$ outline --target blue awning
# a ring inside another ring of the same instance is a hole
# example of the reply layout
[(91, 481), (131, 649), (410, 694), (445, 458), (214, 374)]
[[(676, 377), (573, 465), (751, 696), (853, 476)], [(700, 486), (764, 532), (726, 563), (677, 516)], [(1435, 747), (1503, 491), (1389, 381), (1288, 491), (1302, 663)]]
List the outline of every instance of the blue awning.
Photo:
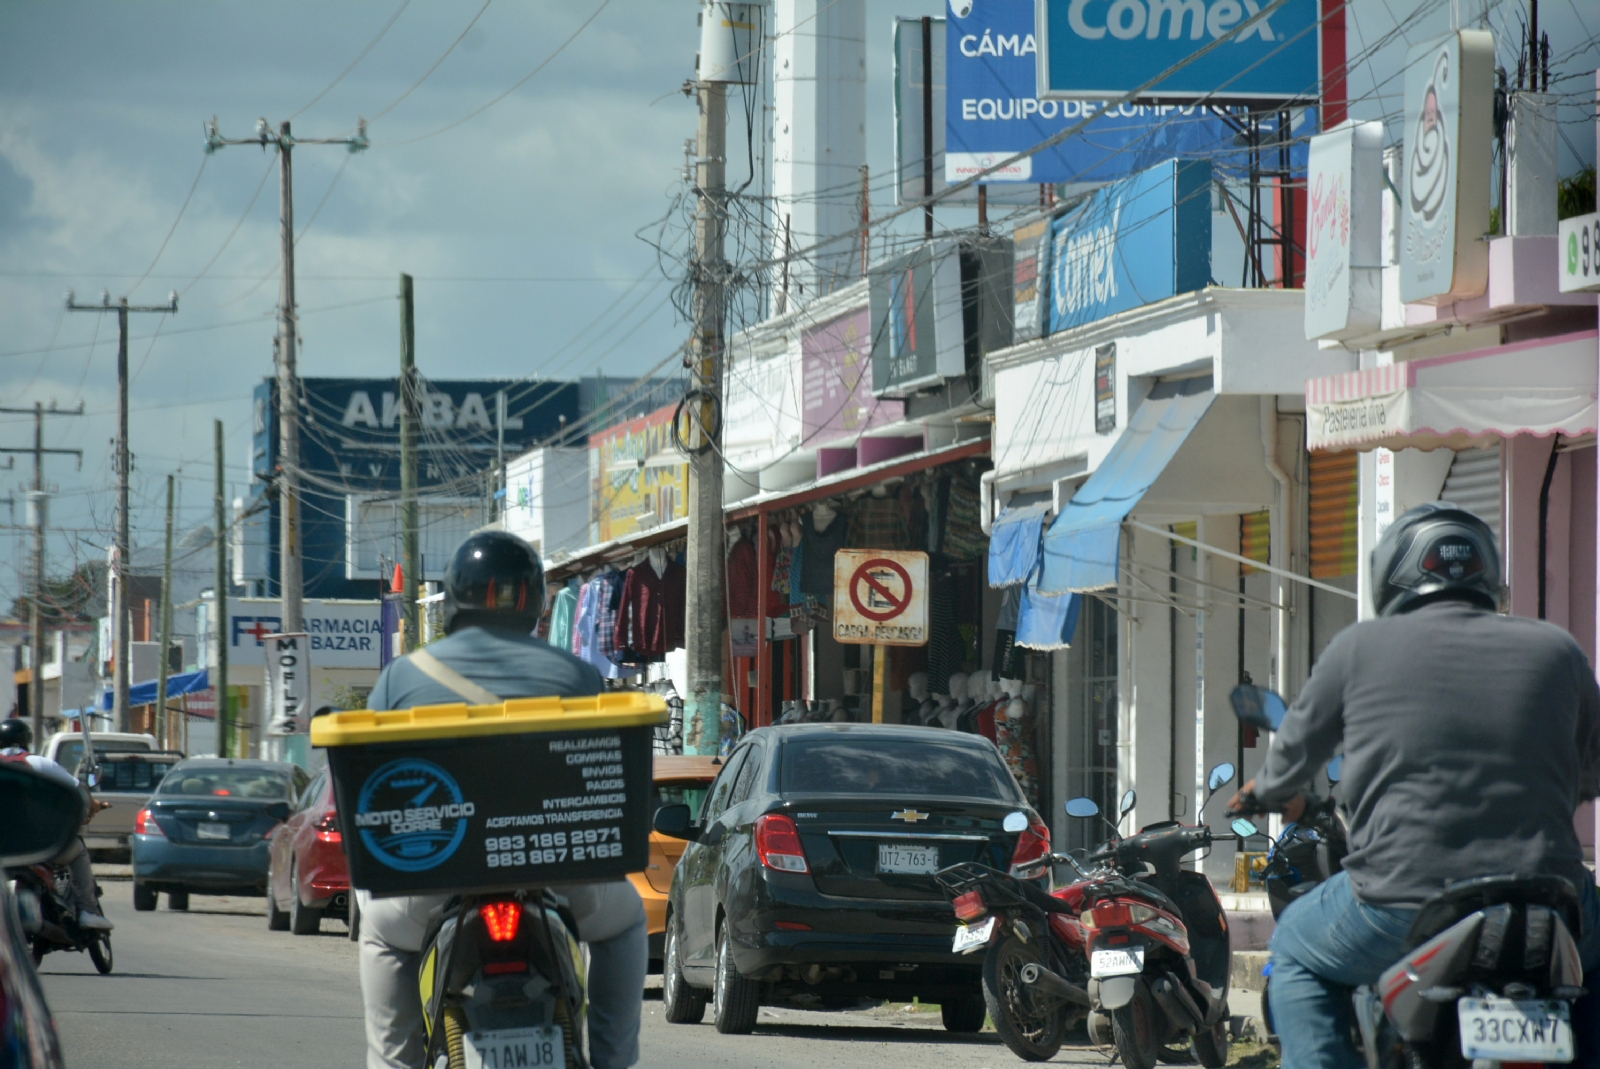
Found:
[(1048, 594), (1093, 590), (1118, 585), (1119, 575), (1120, 526), (1176, 454), (1214, 400), (1209, 376), (1158, 384), (1130, 418), (1129, 424), (1095, 472), (1078, 490), (1043, 536), (1043, 557), (1039, 591)]
[(992, 526), (990, 540), (988, 578), (990, 586), (998, 588), (1023, 584), (1033, 574), (1039, 559), (1041, 537), (1050, 503), (1046, 501), (1015, 507), (1009, 507), (1003, 510)]
[(1067, 648), (1072, 644), (1081, 613), (1083, 595), (1076, 593), (1057, 595), (1045, 595), (1038, 592), (1036, 577), (1023, 587), (1015, 641), (1016, 646), (1042, 651)]
[[(195, 672), (168, 675), (167, 693), (168, 699), (210, 689), (208, 670), (200, 670)], [(129, 707), (155, 704), (157, 699), (158, 681), (154, 679), (133, 684), (129, 688)], [(102, 710), (108, 711), (112, 708), (114, 697), (112, 690), (103, 691), (100, 705)]]

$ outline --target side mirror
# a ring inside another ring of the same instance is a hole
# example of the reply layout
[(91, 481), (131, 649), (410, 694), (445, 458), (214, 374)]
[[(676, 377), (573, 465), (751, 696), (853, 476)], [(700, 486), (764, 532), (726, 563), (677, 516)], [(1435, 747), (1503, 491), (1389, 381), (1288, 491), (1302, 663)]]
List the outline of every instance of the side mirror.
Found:
[(1119, 819), (1125, 817), (1136, 807), (1137, 795), (1135, 790), (1131, 788), (1122, 796), (1120, 803)]
[(1259, 830), (1255, 824), (1248, 819), (1240, 817), (1231, 822), (1231, 828), (1234, 834), (1243, 838), (1248, 838), (1260, 834)]
[(266, 807), (265, 813), (276, 822), (282, 822), (287, 820), (291, 811), (289, 803), (288, 802), (275, 802)]
[(0, 762), (0, 813), (6, 814), (6, 819), (0, 822), (0, 867), (19, 867), (44, 861), (60, 853), (77, 833), (81, 808), (80, 794), (76, 788), (48, 779), (34, 772), (23, 762)]
[(1342, 777), (1342, 768), (1343, 754), (1335, 756), (1327, 765), (1327, 775), (1330, 783), (1338, 783)]
[(1080, 818), (1087, 818), (1097, 816), (1100, 811), (1097, 804), (1093, 799), (1086, 797), (1079, 797), (1068, 800), (1065, 804), (1065, 810), (1069, 816)]
[(1270, 733), (1278, 729), (1287, 713), (1287, 704), (1281, 696), (1268, 689), (1248, 684), (1242, 684), (1233, 688), (1230, 694), (1230, 701), (1236, 716), (1242, 723)]
[(673, 838), (692, 841), (698, 837), (693, 825), (690, 806), (683, 804), (662, 805), (656, 812), (652, 822), (653, 829), (660, 834)]
[(1227, 761), (1215, 766), (1211, 771), (1208, 778), (1208, 787), (1209, 791), (1215, 791), (1232, 781), (1236, 772), (1235, 766)]
[(90, 771), (84, 777), (85, 782), (88, 787), (92, 788), (97, 786), (100, 779), (98, 772)]

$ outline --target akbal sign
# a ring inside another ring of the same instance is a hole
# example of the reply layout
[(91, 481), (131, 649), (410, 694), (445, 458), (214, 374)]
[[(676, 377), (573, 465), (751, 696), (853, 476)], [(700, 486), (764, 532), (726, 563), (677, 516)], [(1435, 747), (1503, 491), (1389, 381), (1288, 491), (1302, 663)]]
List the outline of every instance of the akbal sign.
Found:
[[(1044, 98), (1097, 100), (1122, 95), (1140, 88), (1181, 63), (1182, 67), (1140, 94), (1143, 99), (1175, 101), (1271, 100), (1277, 102), (1315, 99), (1319, 91), (1319, 0), (1038, 0), (1039, 95)], [(1231, 33), (1225, 41), (1200, 56), (1194, 54)]]

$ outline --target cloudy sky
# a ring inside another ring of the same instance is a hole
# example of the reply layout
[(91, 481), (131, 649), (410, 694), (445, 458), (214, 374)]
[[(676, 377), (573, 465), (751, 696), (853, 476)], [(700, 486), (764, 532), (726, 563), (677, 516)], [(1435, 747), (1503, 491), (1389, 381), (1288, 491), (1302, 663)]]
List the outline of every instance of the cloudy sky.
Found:
[[(48, 420), (47, 445), (84, 449), (82, 472), (67, 457), (48, 460), (48, 480), (59, 486), (50, 551), (57, 564), (101, 556), (113, 522), (114, 487), (109, 450), (115, 415), (115, 317), (62, 311), (66, 288), (95, 301), (102, 289), (148, 304), (180, 292), (178, 316), (134, 316), (131, 351), (136, 542), (156, 542), (166, 474), (181, 471), (182, 527), (210, 519), (212, 419), (225, 421), (232, 493), (244, 492), (252, 385), (270, 372), (277, 282), (278, 194), (271, 158), (252, 146), (203, 155), (201, 122), (215, 115), (225, 136), (248, 137), (258, 118), (292, 119), (298, 137), (343, 136), (365, 115), (373, 147), (357, 157), (331, 146), (295, 152), (302, 375), (392, 375), (398, 354), (396, 275), (416, 275), (418, 365), (433, 378), (641, 373), (670, 355), (683, 339), (654, 250), (642, 240), (681, 190), (684, 138), (694, 135), (694, 106), (675, 89), (691, 74), (697, 38), (693, 0), (351, 0), (345, 3), (0, 1), (0, 405), (85, 403), (86, 417)], [(1363, 117), (1398, 113), (1404, 48), (1450, 28), (1448, 0), (1356, 0), (1350, 54), (1381, 46), (1355, 70), (1351, 89)], [(868, 153), (874, 175), (886, 175), (893, 159), (890, 28), (894, 17), (941, 13), (940, 0), (868, 0)], [(1546, 0), (1541, 17), (1555, 44), (1559, 87), (1574, 101), (1592, 89), (1600, 18), (1585, 0)], [(1593, 160), (1594, 134), (1573, 106), (1565, 114), (1564, 168)], [(0, 537), (0, 599), (18, 590), (16, 532)], [(0, 445), (28, 444), (31, 419), (0, 415)], [(1490, 25), (1502, 31), (1523, 17), (1519, 0), (1490, 4)], [(0, 478), (0, 498), (24, 485), (26, 460)]]

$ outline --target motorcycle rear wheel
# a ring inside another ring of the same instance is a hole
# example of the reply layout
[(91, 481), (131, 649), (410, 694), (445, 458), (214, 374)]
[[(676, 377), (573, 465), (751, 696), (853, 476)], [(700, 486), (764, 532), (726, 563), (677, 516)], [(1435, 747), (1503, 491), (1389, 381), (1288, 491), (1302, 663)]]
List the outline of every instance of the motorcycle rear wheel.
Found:
[(1135, 985), (1134, 994), (1129, 1003), (1112, 1011), (1111, 1015), (1115, 1045), (1126, 1069), (1155, 1069), (1160, 1048), (1156, 1007), (1145, 981), (1141, 977)]
[(102, 932), (90, 941), (87, 947), (88, 952), (98, 972), (102, 975), (111, 974), (114, 961), (110, 933)]
[(1222, 1019), (1208, 1029), (1197, 1031), (1193, 1037), (1194, 1051), (1201, 1065), (1209, 1069), (1220, 1069), (1227, 1064), (1230, 1042), (1227, 1019)]
[(983, 967), (983, 990), (988, 1013), (1004, 1043), (1018, 1057), (1028, 1061), (1047, 1061), (1058, 1052), (1064, 1040), (1067, 1012), (1064, 1003), (1051, 1005), (1036, 997), (1019, 976), (1024, 966), (1032, 962), (1048, 968), (1050, 963), (1030, 944), (1008, 934), (986, 950)]

